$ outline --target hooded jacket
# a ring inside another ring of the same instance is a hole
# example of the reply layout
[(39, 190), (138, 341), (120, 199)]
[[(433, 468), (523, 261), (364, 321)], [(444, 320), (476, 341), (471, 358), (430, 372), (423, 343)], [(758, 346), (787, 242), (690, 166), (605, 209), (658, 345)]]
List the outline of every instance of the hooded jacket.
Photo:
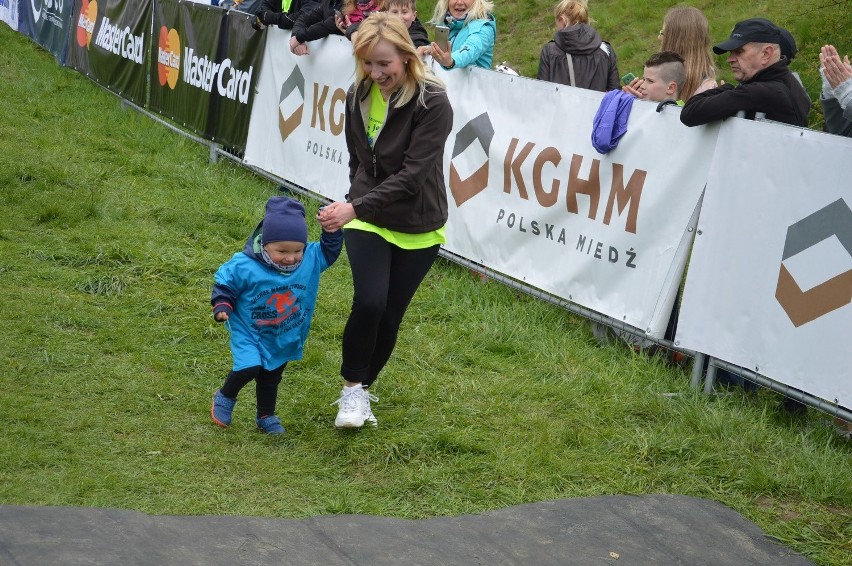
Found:
[(341, 229), (331, 234), (323, 231), (319, 243), (307, 242), (301, 263), (291, 273), (282, 273), (267, 265), (262, 258), (261, 247), (262, 221), (248, 239), (243, 251), (236, 253), (216, 271), (211, 299), (214, 316), (221, 311), (229, 314), (230, 340), (234, 371), (259, 366), (269, 370), (277, 368), (289, 361), (301, 359), (315, 308), (321, 273), (336, 261), (341, 251), (343, 238)]
[(763, 112), (767, 119), (795, 126), (806, 127), (811, 101), (802, 86), (788, 68), (788, 60), (782, 60), (759, 71), (751, 78), (742, 82), (735, 86), (727, 84), (693, 95), (685, 104), (681, 113), (681, 122), (688, 126), (696, 126), (734, 116), (740, 111), (744, 111), (747, 119), (754, 119), (756, 113)]
[(571, 54), (574, 69), (575, 81), (574, 86), (604, 92), (620, 88), (616, 54), (610, 44), (603, 41), (597, 31), (587, 24), (582, 23), (566, 27), (555, 32), (554, 38), (542, 48), (537, 78), (556, 83), (570, 85), (569, 68), (566, 55)]
[(452, 127), (453, 111), (445, 91), (436, 85), (428, 85), (424, 93), (424, 104), (419, 103), (419, 88), (410, 101), (399, 109), (395, 106), (396, 94), (390, 97), (385, 121), (375, 140), (373, 147), (369, 145), (365, 128), (369, 113), (371, 83), (364, 81), (356, 92), (357, 83), (350, 88), (346, 98), (345, 130), (349, 159), (350, 190), (345, 199), (353, 205), (358, 219), (395, 231), (413, 234), (431, 232), (445, 225), (448, 215), (446, 188), (443, 173), (444, 147)]
[(487, 19), (474, 19), (454, 20), (448, 24), (449, 30), (449, 39), (451, 43), (451, 53), (454, 63), (452, 68), (460, 68), (470, 66), (474, 66), (491, 69), (496, 32), (496, 20), (490, 14)]

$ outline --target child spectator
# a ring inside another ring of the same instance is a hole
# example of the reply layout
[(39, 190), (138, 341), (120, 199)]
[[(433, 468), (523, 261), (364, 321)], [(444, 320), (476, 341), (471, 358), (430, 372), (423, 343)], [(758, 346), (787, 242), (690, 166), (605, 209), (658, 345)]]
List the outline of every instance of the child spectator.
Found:
[(408, 29), (410, 38), (417, 49), (418, 53), (422, 56), (424, 52), (429, 51), (420, 48), (428, 47), (430, 44), (426, 30), (417, 17), (416, 0), (386, 0), (385, 5), (387, 12), (398, 16), (402, 19)]
[(557, 30), (553, 39), (544, 46), (541, 53), (537, 79), (604, 92), (619, 88), (619, 77), (615, 52), (610, 44), (602, 40), (597, 31), (591, 27), (587, 2), (583, 0), (561, 0), (554, 9)]
[(255, 380), (257, 407), (256, 423), (259, 429), (268, 434), (283, 434), (285, 430), (275, 412), (278, 386), (287, 363), (301, 358), (316, 303), (320, 273), (335, 262), (342, 248), (342, 231), (323, 232), (319, 243), (307, 243), (307, 229), (304, 207), (296, 200), (281, 196), (273, 196), (267, 201), (265, 216), (250, 236), (242, 252), (237, 253), (216, 271), (211, 299), (214, 320), (228, 323), (233, 366), (222, 386), (214, 395), (211, 410), (212, 420), (221, 427), (229, 426), (238, 394), (250, 381)]
[(653, 54), (644, 64), (643, 80), (639, 89), (640, 99), (658, 102), (670, 101), (677, 102), (686, 79), (684, 60), (681, 56), (672, 51), (664, 51)]
[[(383, 3), (385, 7), (385, 11), (391, 14), (396, 15), (402, 19), (408, 30), (409, 36), (417, 50), (419, 57), (430, 52), (428, 48), (430, 44), (426, 30), (417, 17), (416, 4), (416, 0), (385, 0)], [(345, 21), (339, 22), (339, 27), (345, 28), (345, 36), (354, 42), (356, 33), (361, 22), (351, 24), (347, 26)]]
[(383, 4), (382, 0), (344, 0), (343, 7), (341, 11), (345, 19), (348, 19), (348, 24), (357, 24), (364, 20), (370, 13), (383, 10)]
[(308, 42), (317, 40), (334, 34), (343, 35), (342, 31), (337, 27), (335, 12), (341, 10), (343, 0), (320, 0), (320, 2), (308, 5), (300, 12), (293, 25), (290, 46), (291, 52), (296, 55), (305, 55), (309, 54)]
[(489, 0), (437, 0), (431, 24), (449, 27), (450, 51), (444, 51), (435, 43), (431, 43), (431, 53), (433, 58), (446, 69), (474, 66), (491, 69), (496, 31), (496, 22), (492, 13), (494, 4)]

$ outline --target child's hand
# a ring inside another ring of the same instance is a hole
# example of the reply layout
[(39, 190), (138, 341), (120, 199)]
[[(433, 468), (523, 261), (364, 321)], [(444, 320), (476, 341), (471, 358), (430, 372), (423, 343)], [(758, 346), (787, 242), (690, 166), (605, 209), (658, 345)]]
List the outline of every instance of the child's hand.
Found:
[(356, 218), (353, 205), (345, 202), (334, 202), (321, 208), (317, 214), (317, 219), (325, 232), (335, 232), (350, 221)]
[(640, 77), (636, 77), (627, 84), (622, 87), (623, 92), (630, 94), (638, 98), (642, 98), (642, 95), (640, 91), (640, 88), (644, 82), (644, 79)]
[(226, 312), (220, 312), (215, 314), (214, 320), (218, 322), (224, 322), (230, 319)]
[(307, 55), (309, 52), (308, 47), (306, 43), (300, 43), (294, 35), (289, 41), (291, 52), (295, 55)]

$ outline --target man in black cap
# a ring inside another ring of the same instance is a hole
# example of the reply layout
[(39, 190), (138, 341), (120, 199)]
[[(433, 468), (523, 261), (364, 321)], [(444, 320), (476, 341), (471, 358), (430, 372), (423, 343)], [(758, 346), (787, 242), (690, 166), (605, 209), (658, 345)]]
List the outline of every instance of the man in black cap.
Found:
[(795, 55), (795, 44), (789, 45), (792, 35), (788, 39), (780, 28), (760, 17), (737, 22), (729, 39), (715, 46), (713, 50), (718, 54), (730, 52), (727, 60), (738, 83), (736, 87), (728, 84), (694, 95), (686, 103), (681, 113), (681, 121), (688, 126), (700, 125), (733, 116), (744, 110), (747, 119), (754, 119), (756, 113), (763, 113), (767, 119), (802, 127), (807, 126), (807, 118), (811, 102), (803, 87), (788, 69), (789, 58), (782, 55), (782, 43)]

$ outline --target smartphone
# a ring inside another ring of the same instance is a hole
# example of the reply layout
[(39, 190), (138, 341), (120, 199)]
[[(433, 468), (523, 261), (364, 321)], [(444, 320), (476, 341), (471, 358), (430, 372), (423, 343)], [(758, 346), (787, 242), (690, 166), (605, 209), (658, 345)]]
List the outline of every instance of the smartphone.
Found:
[(335, 13), (335, 17), (341, 21), (344, 21), (344, 17), (341, 11), (339, 10), (335, 10), (334, 13)]
[(442, 50), (449, 53), (449, 29), (447, 26), (443, 26), (437, 25), (435, 28), (435, 42), (440, 48)]
[(632, 73), (627, 73), (621, 77), (621, 80), (624, 85), (628, 84), (636, 78), (634, 74)]

